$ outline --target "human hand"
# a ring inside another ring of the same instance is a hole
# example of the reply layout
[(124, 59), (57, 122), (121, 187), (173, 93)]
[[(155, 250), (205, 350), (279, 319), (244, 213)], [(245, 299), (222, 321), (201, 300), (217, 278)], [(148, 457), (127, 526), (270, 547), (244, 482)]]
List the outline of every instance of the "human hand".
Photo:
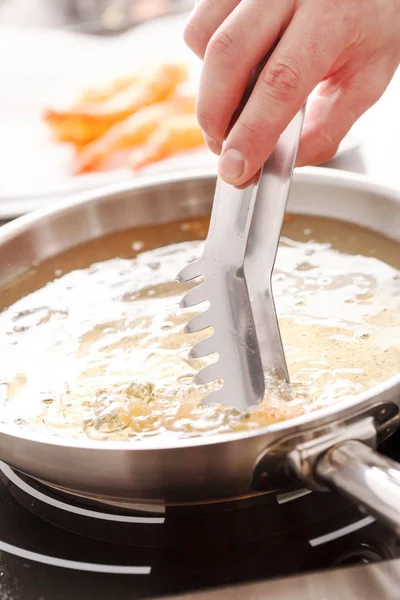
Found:
[[(308, 107), (297, 159), (297, 165), (320, 164), (334, 156), (341, 141), (358, 118), (379, 99), (389, 83), (400, 61), (400, 0), (200, 0), (186, 26), (184, 37), (189, 47), (204, 60), (197, 106), (197, 115), (210, 150), (221, 155), (219, 166), (220, 175), (230, 183), (240, 186), (252, 178), (272, 152), (280, 135), (317, 85), (317, 94)], [(261, 73), (250, 97), (232, 129), (228, 131), (235, 110), (239, 104), (252, 71), (279, 38), (279, 42)]]

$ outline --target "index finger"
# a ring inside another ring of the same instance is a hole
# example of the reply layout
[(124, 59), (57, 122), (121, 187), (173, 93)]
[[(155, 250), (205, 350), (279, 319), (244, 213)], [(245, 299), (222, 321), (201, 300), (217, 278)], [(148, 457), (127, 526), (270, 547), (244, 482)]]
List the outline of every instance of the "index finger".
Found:
[(327, 73), (339, 56), (353, 41), (356, 31), (350, 19), (345, 20), (342, 13), (332, 3), (322, 3), (323, 10), (315, 11), (315, 5), (297, 11), (260, 76), (246, 105), (227, 138), (220, 161), (219, 169), (222, 177), (227, 181), (235, 185), (243, 185), (260, 169), (273, 150), (279, 137), (303, 105), (311, 92)]

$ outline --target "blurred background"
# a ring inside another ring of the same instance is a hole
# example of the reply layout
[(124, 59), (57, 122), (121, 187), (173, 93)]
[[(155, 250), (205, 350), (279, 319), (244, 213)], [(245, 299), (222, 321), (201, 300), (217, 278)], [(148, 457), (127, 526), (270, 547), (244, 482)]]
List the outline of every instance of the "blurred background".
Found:
[[(108, 184), (122, 182), (137, 177), (187, 169), (216, 168), (217, 160), (206, 148), (195, 118), (195, 102), (201, 63), (186, 47), (182, 40), (183, 27), (195, 0), (0, 0), (0, 159), (1, 163), (0, 194), (0, 221), (23, 214), (62, 197)], [(399, 182), (398, 160), (400, 77), (398, 72), (381, 100), (359, 120), (343, 141), (335, 158), (328, 166), (362, 172), (396, 186)], [(180, 73), (178, 65), (184, 65), (185, 74)]]
[(0, 23), (19, 26), (34, 27), (67, 27), (98, 35), (115, 34), (146, 20), (188, 11), (194, 4), (194, 0), (0, 0)]
[[(0, 0), (0, 53), (4, 60), (0, 61), (0, 153), (2, 165), (0, 184), (0, 219), (23, 214), (59, 197), (148, 174), (180, 169), (216, 165), (216, 160), (206, 149), (194, 113), (200, 62), (184, 45), (182, 37), (183, 27), (195, 0)], [(172, 63), (172, 70), (163, 68), (164, 63)], [(178, 108), (169, 105), (178, 97)], [(185, 74), (179, 74), (180, 65), (184, 66)]]

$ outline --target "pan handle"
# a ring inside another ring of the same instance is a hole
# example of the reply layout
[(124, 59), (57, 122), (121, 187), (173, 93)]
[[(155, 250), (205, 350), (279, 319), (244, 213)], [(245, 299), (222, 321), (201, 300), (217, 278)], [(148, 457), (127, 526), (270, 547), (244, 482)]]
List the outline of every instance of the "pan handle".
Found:
[(400, 535), (400, 465), (393, 461), (377, 453), (360, 441), (350, 440), (338, 444), (326, 451), (320, 459), (316, 461), (314, 468), (315, 478), (331, 489), (335, 489), (346, 496), (363, 510), (375, 516)]

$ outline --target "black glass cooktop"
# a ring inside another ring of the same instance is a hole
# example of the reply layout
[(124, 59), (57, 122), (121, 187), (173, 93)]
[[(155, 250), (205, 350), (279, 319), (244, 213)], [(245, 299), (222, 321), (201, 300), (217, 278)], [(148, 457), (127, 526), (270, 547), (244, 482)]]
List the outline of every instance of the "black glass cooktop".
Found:
[[(340, 497), (331, 493), (315, 493), (299, 490), (285, 494), (273, 493), (244, 501), (194, 507), (168, 507), (107, 506), (83, 501), (48, 488), (12, 471), (8, 466), (1, 464), (0, 500), (0, 600), (68, 600), (107, 599), (130, 600), (168, 595), (346, 565), (379, 561), (400, 556), (400, 540), (371, 517), (362, 514)], [(381, 450), (396, 459), (400, 459), (400, 435), (392, 437)]]

